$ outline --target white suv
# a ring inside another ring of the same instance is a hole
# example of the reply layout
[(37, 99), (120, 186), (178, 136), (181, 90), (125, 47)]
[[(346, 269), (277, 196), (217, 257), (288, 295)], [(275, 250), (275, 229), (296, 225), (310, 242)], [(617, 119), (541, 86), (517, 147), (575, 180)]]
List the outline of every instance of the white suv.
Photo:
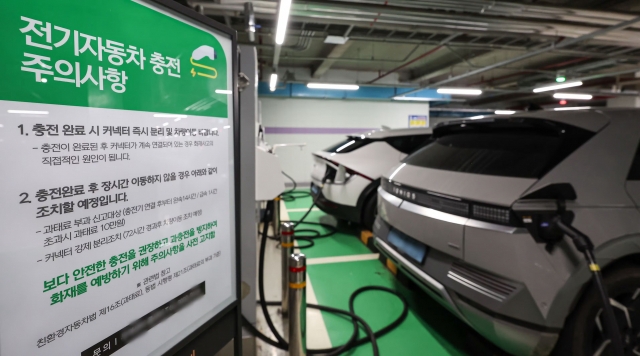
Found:
[[(454, 314), (504, 350), (515, 355), (547, 355), (555, 347), (558, 355), (612, 355), (610, 341), (602, 331), (601, 305), (591, 279), (589, 268), (581, 253), (565, 238), (553, 245), (544, 243), (524, 225), (532, 220), (518, 215), (540, 205), (557, 207), (554, 189), (570, 183), (577, 196), (561, 205), (574, 216), (572, 226), (590, 236), (619, 325), (627, 355), (640, 355), (640, 111), (604, 109), (567, 112), (538, 111), (503, 117), (451, 122), (434, 128), (433, 143), (415, 152), (382, 179), (378, 202), (378, 218), (374, 225), (375, 244), (384, 255), (396, 263), (401, 271)], [(537, 227), (540, 231), (552, 228), (542, 223)]]
[(369, 229), (372, 227), (376, 214), (377, 196), (376, 191), (380, 184), (380, 177), (390, 169), (396, 165), (410, 153), (426, 145), (431, 142), (431, 128), (414, 128), (412, 129), (398, 129), (375, 131), (353, 136), (348, 136), (346, 140), (314, 154), (311, 191), (318, 207), (322, 210), (340, 219), (360, 224)]

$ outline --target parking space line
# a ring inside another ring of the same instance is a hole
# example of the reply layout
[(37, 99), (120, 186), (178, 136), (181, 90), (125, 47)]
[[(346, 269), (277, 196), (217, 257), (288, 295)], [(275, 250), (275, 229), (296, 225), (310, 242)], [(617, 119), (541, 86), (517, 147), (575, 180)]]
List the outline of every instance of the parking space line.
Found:
[(375, 260), (379, 258), (379, 254), (375, 253), (371, 253), (373, 254), (353, 255), (341, 256), (329, 257), (325, 257), (313, 258), (307, 259), (307, 265), (314, 265), (332, 263), (353, 262), (358, 261)]

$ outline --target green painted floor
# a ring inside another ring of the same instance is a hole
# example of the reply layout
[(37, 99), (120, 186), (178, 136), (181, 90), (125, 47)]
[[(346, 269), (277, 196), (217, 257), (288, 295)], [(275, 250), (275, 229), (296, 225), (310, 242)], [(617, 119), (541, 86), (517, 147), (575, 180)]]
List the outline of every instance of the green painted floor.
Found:
[[(308, 274), (312, 284), (319, 304), (347, 310), (350, 295), (357, 289), (364, 286), (376, 285), (390, 288), (404, 295), (410, 306), (410, 311), (406, 320), (396, 329), (377, 340), (381, 355), (481, 355), (505, 355), (411, 283), (403, 284), (378, 260), (330, 263), (308, 266)], [(395, 319), (402, 312), (402, 304), (396, 297), (380, 291), (368, 291), (357, 298), (354, 311), (369, 323), (375, 332)], [(315, 240), (316, 246), (301, 251), (309, 258), (371, 254), (370, 250), (359, 240), (359, 229), (340, 224), (338, 233), (329, 237)], [(322, 313), (332, 345), (340, 345), (347, 341), (353, 331), (351, 321), (327, 312)], [(335, 223), (335, 219), (320, 211), (313, 211), (305, 221)], [(286, 203), (287, 210), (307, 208), (313, 203), (310, 197)], [(372, 355), (371, 344), (365, 344), (345, 354), (349, 355)], [(290, 219), (296, 221), (304, 215), (303, 211), (289, 212)]]

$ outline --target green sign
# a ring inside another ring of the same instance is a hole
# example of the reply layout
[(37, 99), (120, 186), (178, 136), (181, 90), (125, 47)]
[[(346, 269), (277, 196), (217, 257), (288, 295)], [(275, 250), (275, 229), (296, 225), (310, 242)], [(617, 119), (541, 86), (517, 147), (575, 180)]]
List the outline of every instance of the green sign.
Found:
[(161, 16), (142, 2), (126, 0), (56, 0), (53, 7), (51, 0), (5, 2), (0, 13), (0, 31), (3, 35), (0, 45), (0, 100), (141, 111), (221, 117), (228, 118), (227, 104), (231, 96), (227, 70), (227, 59), (221, 45), (212, 33), (167, 16)]

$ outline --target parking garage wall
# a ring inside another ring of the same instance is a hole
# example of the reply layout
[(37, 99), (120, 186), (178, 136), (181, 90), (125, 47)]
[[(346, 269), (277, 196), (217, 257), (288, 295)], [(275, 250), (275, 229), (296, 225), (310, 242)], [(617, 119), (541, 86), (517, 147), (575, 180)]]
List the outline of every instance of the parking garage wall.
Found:
[(288, 143), (307, 143), (306, 147), (301, 150), (297, 148), (281, 148), (277, 150), (277, 155), (282, 158), (283, 170), (290, 175), (300, 184), (308, 184), (310, 180), (312, 161), (311, 153), (324, 149), (344, 139), (346, 135), (359, 133), (373, 129), (380, 129), (383, 125), (392, 128), (408, 128), (410, 115), (429, 115), (429, 103), (383, 102), (347, 100), (274, 98), (260, 97), (261, 105), (262, 123), (266, 130), (265, 139), (269, 144)]

